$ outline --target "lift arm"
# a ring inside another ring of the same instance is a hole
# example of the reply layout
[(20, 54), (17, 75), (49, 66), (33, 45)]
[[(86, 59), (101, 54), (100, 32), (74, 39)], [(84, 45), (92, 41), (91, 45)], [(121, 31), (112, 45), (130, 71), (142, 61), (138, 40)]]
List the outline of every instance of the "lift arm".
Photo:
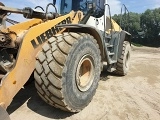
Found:
[(29, 7), (25, 7), (24, 9), (11, 8), (11, 7), (0, 6), (0, 12), (4, 11), (3, 12), (4, 14), (4, 12), (8, 13), (8, 12), (12, 13), (23, 14), (24, 17), (27, 18), (31, 19), (32, 18), (47, 19), (51, 20), (52, 19), (56, 18), (58, 14), (57, 13), (53, 13), (49, 12), (50, 13), (46, 13), (39, 11), (35, 10)]

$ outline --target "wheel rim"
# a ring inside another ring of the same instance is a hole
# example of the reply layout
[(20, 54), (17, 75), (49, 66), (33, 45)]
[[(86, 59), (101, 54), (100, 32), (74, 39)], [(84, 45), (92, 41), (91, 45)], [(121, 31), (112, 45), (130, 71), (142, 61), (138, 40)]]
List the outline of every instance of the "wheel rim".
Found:
[(126, 59), (125, 64), (126, 68), (129, 68), (129, 64), (130, 54), (128, 50), (126, 57)]
[(93, 82), (94, 74), (94, 68), (93, 59), (90, 55), (86, 55), (82, 57), (78, 65), (76, 73), (76, 82), (77, 86), (80, 91), (87, 91), (91, 86)]

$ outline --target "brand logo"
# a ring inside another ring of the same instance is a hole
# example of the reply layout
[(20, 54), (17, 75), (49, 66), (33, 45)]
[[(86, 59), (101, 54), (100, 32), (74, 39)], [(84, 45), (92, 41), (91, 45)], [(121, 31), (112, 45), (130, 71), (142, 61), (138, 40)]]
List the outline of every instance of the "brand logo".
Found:
[(59, 23), (55, 26), (50, 29), (49, 29), (40, 35), (35, 38), (37, 39), (33, 39), (31, 42), (31, 44), (32, 44), (34, 48), (36, 48), (40, 45), (42, 44), (55, 35), (63, 29), (64, 28), (57, 27), (57, 25), (66, 24), (70, 24), (71, 22), (71, 18), (69, 17), (65, 19)]

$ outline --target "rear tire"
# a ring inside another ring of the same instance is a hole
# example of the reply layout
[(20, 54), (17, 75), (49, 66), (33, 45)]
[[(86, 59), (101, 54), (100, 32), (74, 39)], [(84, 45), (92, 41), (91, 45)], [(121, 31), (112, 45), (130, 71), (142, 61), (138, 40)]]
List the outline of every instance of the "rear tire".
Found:
[(87, 34), (80, 33), (80, 34), (75, 33), (65, 33), (57, 35), (49, 40), (42, 48), (42, 51), (38, 55), (36, 63), (36, 68), (34, 74), (36, 80), (35, 84), (37, 91), (41, 98), (49, 104), (57, 108), (67, 111), (73, 112), (77, 112), (81, 110), (89, 104), (93, 97), (95, 93), (100, 78), (101, 66), (101, 60), (100, 51), (95, 39), (91, 36)]
[(127, 74), (129, 70), (130, 59), (131, 53), (131, 47), (129, 42), (128, 41), (124, 41), (123, 44), (123, 48), (121, 56), (118, 60), (116, 65), (116, 69), (115, 74), (123, 76)]

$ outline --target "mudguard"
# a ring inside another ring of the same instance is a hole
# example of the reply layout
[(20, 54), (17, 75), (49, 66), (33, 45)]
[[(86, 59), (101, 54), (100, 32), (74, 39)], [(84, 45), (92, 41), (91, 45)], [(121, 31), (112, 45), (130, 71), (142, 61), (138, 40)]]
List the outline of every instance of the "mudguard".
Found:
[(104, 50), (105, 41), (104, 41), (102, 32), (94, 27), (89, 25), (83, 24), (64, 24), (56, 26), (59, 27), (66, 28), (66, 30), (64, 31), (77, 32), (87, 33), (91, 35), (96, 39), (99, 46), (100, 50), (102, 54), (101, 55), (103, 61), (105, 58), (105, 54), (106, 54)]
[(125, 41), (129, 41), (131, 46), (131, 37), (132, 37), (130, 33), (127, 32), (122, 30), (120, 34), (120, 38), (118, 50), (118, 57), (119, 59), (122, 53), (123, 45), (124, 40)]

